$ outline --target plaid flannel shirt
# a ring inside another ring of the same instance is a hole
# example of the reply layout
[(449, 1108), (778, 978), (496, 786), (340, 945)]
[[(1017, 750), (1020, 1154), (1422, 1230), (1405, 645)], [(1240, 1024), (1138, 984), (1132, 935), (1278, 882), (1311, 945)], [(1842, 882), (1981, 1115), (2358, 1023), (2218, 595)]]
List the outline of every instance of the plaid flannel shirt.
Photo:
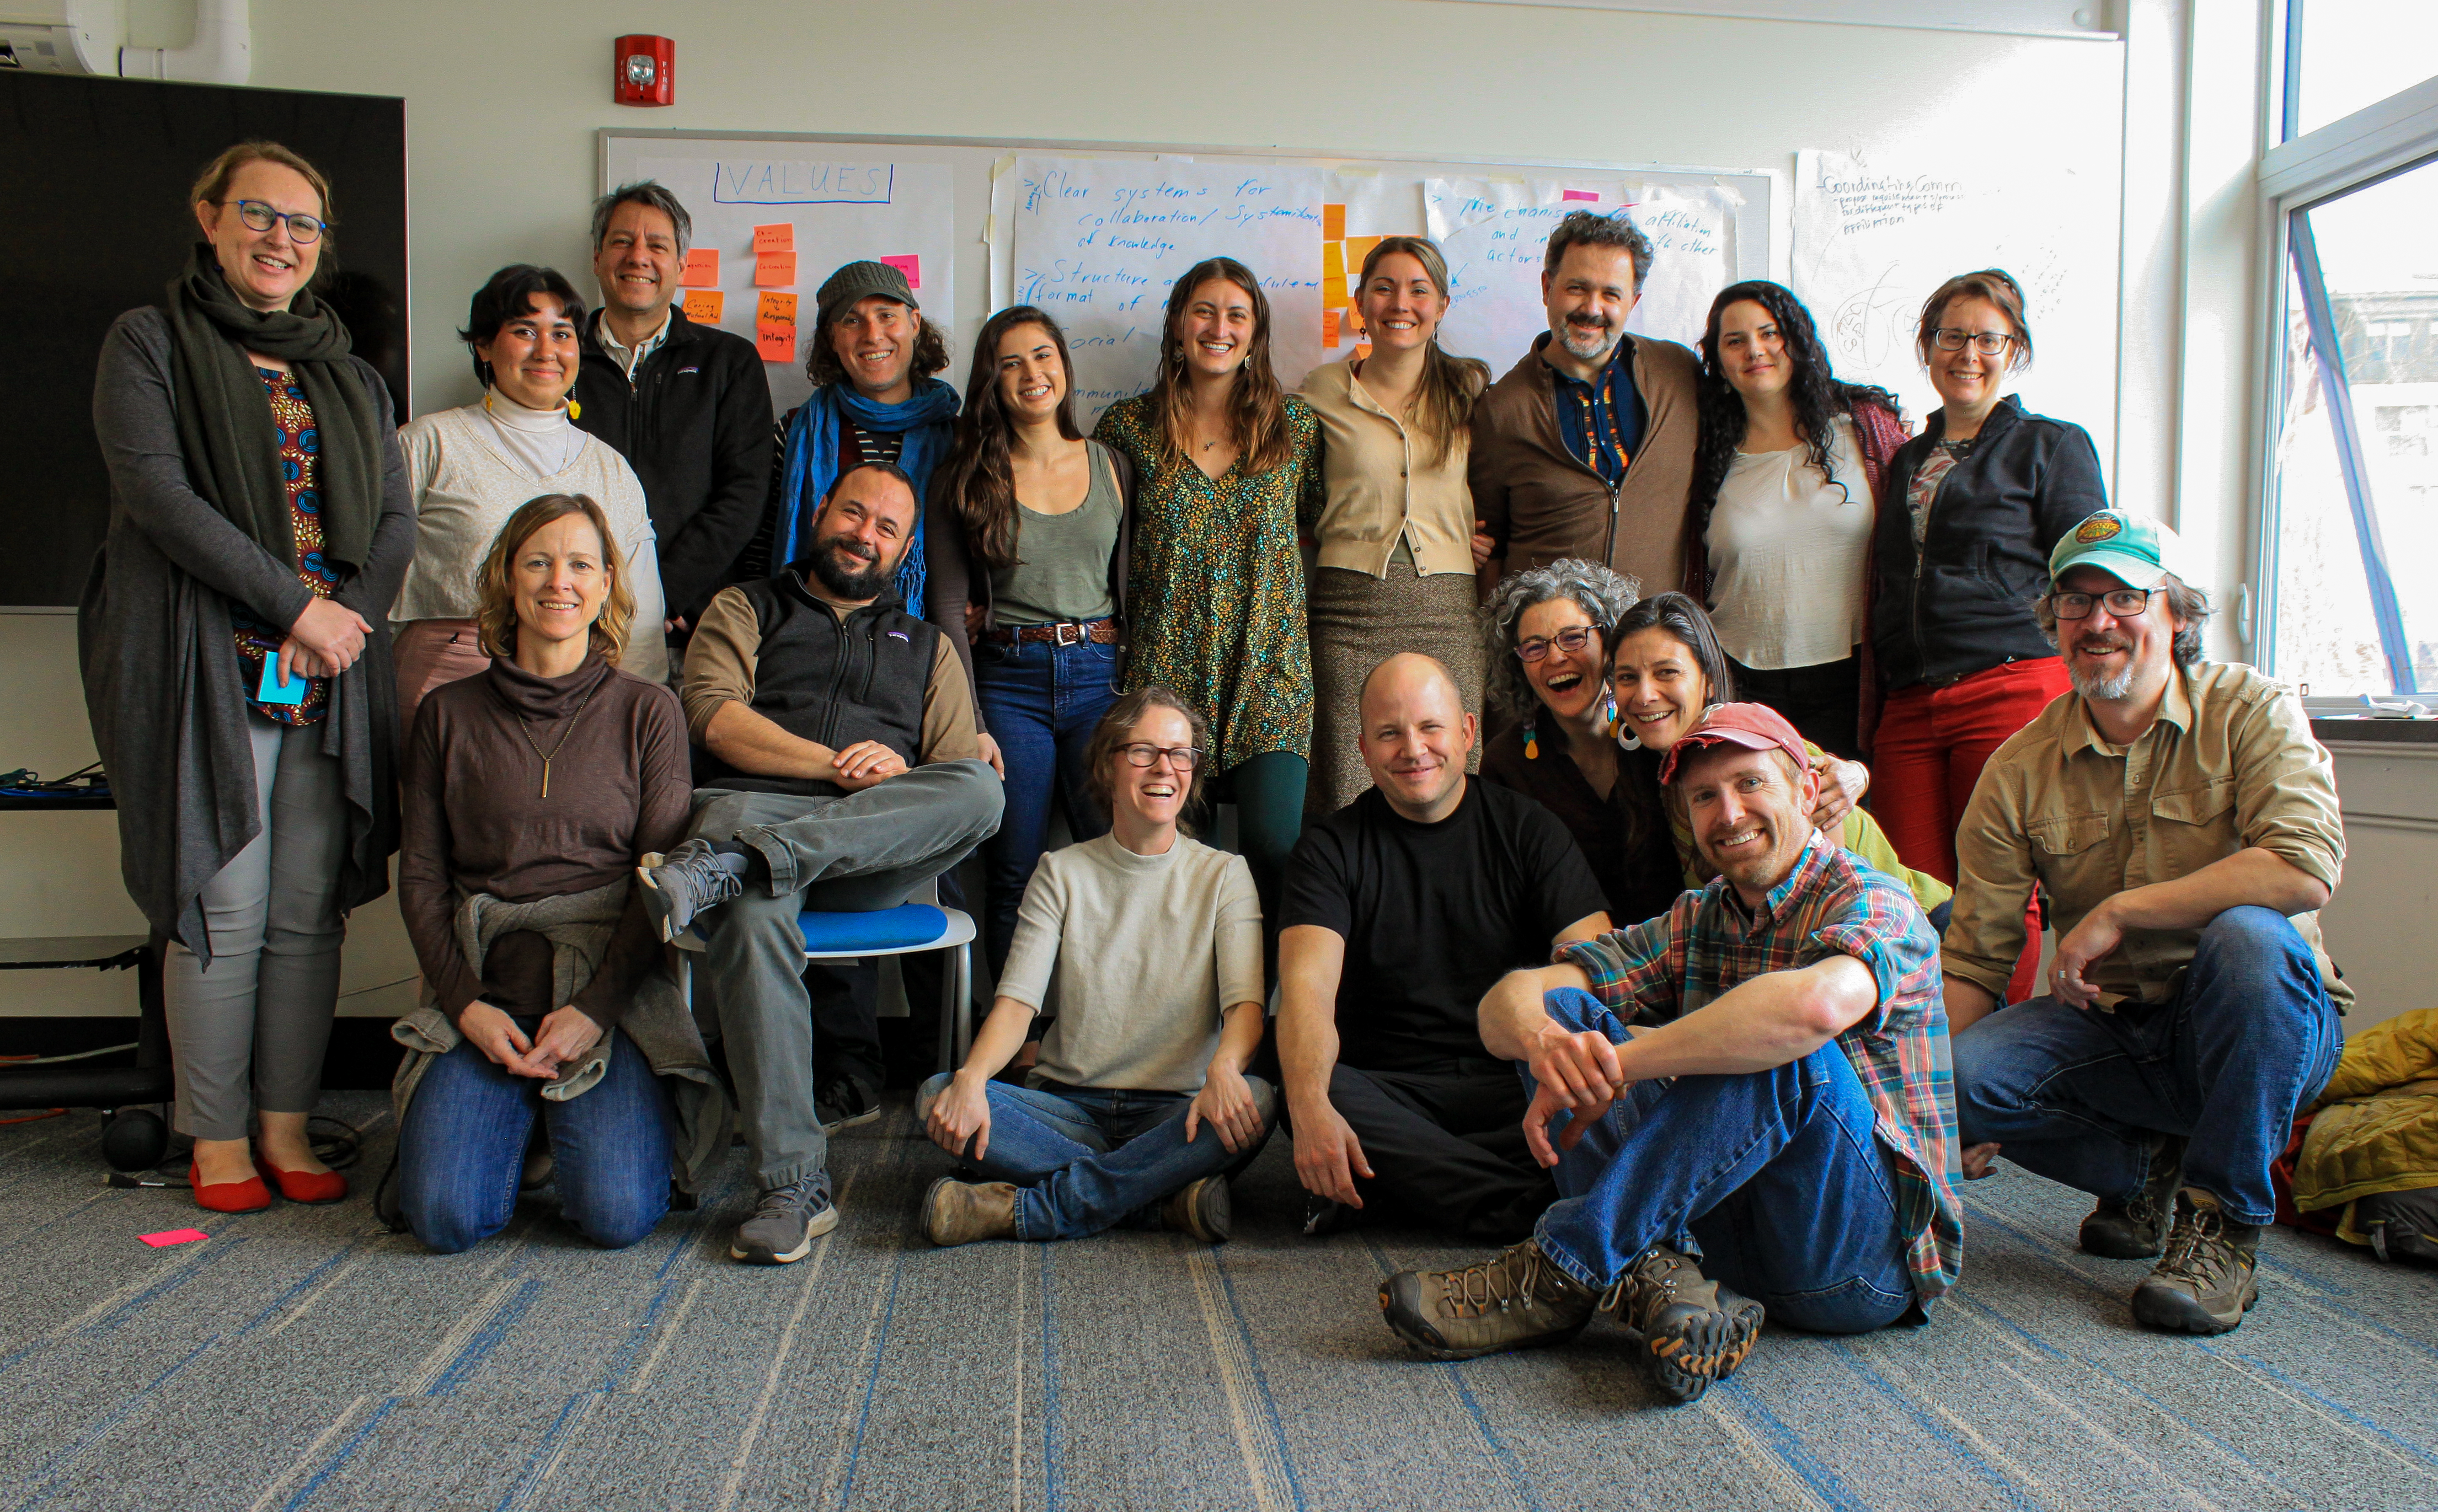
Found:
[(1874, 1010), (1835, 1038), (1875, 1106), (1877, 1134), (1896, 1154), (1898, 1191), (1916, 1293), (1925, 1306), (1955, 1282), (1962, 1258), (1956, 1115), (1936, 938), (1906, 887), (1814, 835), (1793, 872), (1753, 911), (1722, 877), (1679, 897), (1668, 915), (1559, 950), (1555, 959), (1583, 968), (1596, 996), (1621, 1018), (1653, 1027), (1699, 1010), (1742, 982), (1765, 973), (1808, 967), (1836, 953), (1850, 956), (1870, 969), (1880, 993)]

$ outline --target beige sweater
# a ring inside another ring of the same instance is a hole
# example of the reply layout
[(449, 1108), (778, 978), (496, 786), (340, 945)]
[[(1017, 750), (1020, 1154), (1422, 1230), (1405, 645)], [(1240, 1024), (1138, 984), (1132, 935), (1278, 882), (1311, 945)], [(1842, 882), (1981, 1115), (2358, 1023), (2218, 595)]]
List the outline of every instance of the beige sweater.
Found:
[(1225, 1011), (1238, 1003), (1263, 1001), (1260, 907), (1245, 860), (1180, 835), (1166, 854), (1142, 857), (1105, 835), (1043, 855), (1026, 890), (998, 993), (1041, 1010), (1055, 985), (1054, 1019), (1044, 1037), (1035, 1076), (1072, 1085), (1140, 1090), (1199, 1091), (1218, 1043)]
[(489, 419), (478, 404), (420, 416), (398, 431), (418, 517), (416, 548), (390, 617), (399, 623), (429, 619), (471, 620), (478, 607), (478, 577), (482, 561), (507, 518), (528, 500), (550, 493), (586, 494), (603, 506), (627, 564), (637, 608), (621, 668), (649, 681), (666, 681), (665, 614), (654, 534), (641, 483), (624, 459), (607, 444), (588, 435), (572, 462), (556, 473), (539, 477), (500, 441)]

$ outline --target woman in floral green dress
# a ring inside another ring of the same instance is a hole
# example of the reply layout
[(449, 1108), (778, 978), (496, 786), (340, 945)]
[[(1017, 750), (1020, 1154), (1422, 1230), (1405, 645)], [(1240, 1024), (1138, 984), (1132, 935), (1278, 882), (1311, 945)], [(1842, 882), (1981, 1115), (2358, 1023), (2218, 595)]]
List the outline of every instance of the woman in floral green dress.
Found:
[(1268, 303), (1251, 271), (1232, 258), (1217, 257), (1199, 264), (1178, 280), (1168, 302), (1159, 372), (1150, 391), (1112, 405), (1100, 418), (1095, 438), (1128, 457), (1138, 473), (1137, 523), (1130, 565), (1127, 688), (1167, 684), (1210, 718), (1215, 797), (1237, 805), (1240, 842), (1275, 933), (1279, 879), (1301, 829), (1314, 701), (1298, 531), (1298, 507), (1316, 508), (1321, 478), (1317, 424), (1304, 400), (1282, 393), (1271, 364)]

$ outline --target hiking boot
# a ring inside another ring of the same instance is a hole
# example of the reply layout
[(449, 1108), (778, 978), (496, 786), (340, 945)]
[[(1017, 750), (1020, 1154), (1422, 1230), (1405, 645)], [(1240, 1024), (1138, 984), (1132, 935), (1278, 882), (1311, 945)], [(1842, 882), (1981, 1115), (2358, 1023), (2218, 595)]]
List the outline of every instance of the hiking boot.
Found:
[(842, 1129), (870, 1122), (877, 1118), (882, 1110), (876, 1097), (858, 1081), (849, 1076), (839, 1076), (815, 1093), (815, 1118), (825, 1134), (835, 1134)]
[(1224, 1243), (1230, 1236), (1232, 1225), (1232, 1204), (1230, 1189), (1224, 1176), (1213, 1175), (1196, 1180), (1166, 1198), (1160, 1207), (1162, 1225), (1170, 1231), (1187, 1234), (1205, 1244)]
[(1677, 1403), (1689, 1402), (1701, 1397), (1712, 1382), (1727, 1378), (1742, 1363), (1758, 1342), (1766, 1313), (1763, 1306), (1702, 1275), (1694, 1261), (1672, 1248), (1655, 1245), (1632, 1264), (1612, 1290), (1614, 1311), (1623, 1326), (1642, 1335), (1658, 1388)]
[(928, 1191), (923, 1205), (925, 1234), (932, 1243), (945, 1248), (991, 1239), (1013, 1239), (1018, 1238), (1016, 1222), (1016, 1187), (1010, 1183), (967, 1184), (945, 1176), (935, 1181)]
[(2188, 1186), (2178, 1194), (2175, 1220), (2158, 1264), (2131, 1293), (2131, 1309), (2138, 1323), (2154, 1329), (2216, 1336), (2235, 1328), (2258, 1299), (2255, 1260), (2260, 1227), (2229, 1221), (2215, 1194)]
[(1402, 1272), (1382, 1284), (1378, 1295), (1387, 1324), (1414, 1349), (1440, 1361), (1464, 1360), (1503, 1350), (1564, 1343), (1579, 1334), (1598, 1310), (1599, 1294), (1556, 1268), (1532, 1240), (1527, 1240), (1482, 1263), (1443, 1272)]
[(2164, 1134), (2154, 1135), (2146, 1180), (2130, 1202), (2103, 1198), (2080, 1228), (2080, 1249), (2095, 1256), (2124, 1259), (2149, 1257), (2161, 1254), (2174, 1217), (2176, 1193), (2181, 1186), (2185, 1139)]
[(748, 1264), (775, 1265), (791, 1263), (808, 1255), (814, 1239), (837, 1227), (839, 1213), (831, 1199), (827, 1171), (820, 1170), (763, 1192), (753, 1214), (738, 1227), (729, 1252), (731, 1258)]
[(688, 839), (668, 853), (651, 853), (641, 856), (637, 870), (643, 888), (643, 900), (663, 941), (672, 941), (704, 912), (738, 896), (743, 888), (741, 875), (702, 838)]

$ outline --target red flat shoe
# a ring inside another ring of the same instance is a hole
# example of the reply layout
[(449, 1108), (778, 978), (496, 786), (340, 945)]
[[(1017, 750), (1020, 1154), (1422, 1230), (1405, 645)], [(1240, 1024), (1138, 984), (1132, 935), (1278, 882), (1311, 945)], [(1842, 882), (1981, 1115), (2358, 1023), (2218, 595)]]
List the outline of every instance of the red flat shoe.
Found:
[(235, 1214), (260, 1211), (271, 1206), (271, 1193), (263, 1181), (256, 1176), (237, 1183), (201, 1184), (198, 1166), (190, 1162), (189, 1180), (195, 1200), (200, 1207), (211, 1211)]
[(304, 1204), (320, 1205), (336, 1204), (344, 1200), (350, 1191), (346, 1179), (337, 1171), (300, 1172), (278, 1169), (257, 1154), (256, 1158), (256, 1169), (275, 1187), (286, 1200)]

